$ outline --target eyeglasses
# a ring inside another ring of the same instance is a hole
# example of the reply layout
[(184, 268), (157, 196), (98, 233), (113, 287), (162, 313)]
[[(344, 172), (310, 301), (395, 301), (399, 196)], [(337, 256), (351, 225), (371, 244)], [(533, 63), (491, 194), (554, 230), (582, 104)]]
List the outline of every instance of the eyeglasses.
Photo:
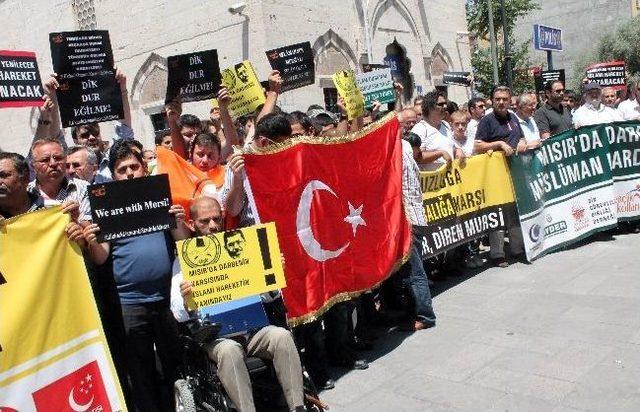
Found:
[(55, 156), (51, 156), (44, 158), (36, 160), (37, 163), (46, 164), (50, 164), (52, 159), (56, 164), (66, 161), (65, 160), (65, 156), (57, 155), (53, 155)]
[(565, 90), (564, 89), (560, 89), (558, 90), (553, 90), (554, 93), (559, 94), (564, 93)]
[(437, 106), (442, 107), (446, 106), (448, 104), (445, 102), (439, 102), (441, 103), (436, 103)]

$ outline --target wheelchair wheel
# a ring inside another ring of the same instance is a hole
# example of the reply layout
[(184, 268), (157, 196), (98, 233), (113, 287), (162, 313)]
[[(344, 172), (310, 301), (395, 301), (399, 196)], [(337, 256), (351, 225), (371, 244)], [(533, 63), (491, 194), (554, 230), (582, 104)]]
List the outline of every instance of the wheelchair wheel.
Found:
[(174, 387), (175, 408), (176, 412), (197, 412), (197, 410), (192, 391), (187, 381), (183, 379), (180, 379), (175, 382)]

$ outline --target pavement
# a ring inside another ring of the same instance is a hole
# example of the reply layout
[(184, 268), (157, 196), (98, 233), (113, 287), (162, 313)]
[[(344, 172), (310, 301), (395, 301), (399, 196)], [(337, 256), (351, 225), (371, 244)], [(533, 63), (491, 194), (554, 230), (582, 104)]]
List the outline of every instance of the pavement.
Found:
[(434, 304), (438, 320), (436, 328), (412, 333), (388, 330), (377, 340), (373, 352), (362, 352), (371, 362), (369, 370), (342, 372), (335, 389), (321, 393), (321, 399), (329, 405), (332, 412), (355, 411), (640, 411), (640, 234), (625, 234), (606, 240), (607, 236), (600, 236), (573, 248), (546, 256), (529, 265), (518, 263), (504, 269), (489, 268), (477, 273), (436, 284)]

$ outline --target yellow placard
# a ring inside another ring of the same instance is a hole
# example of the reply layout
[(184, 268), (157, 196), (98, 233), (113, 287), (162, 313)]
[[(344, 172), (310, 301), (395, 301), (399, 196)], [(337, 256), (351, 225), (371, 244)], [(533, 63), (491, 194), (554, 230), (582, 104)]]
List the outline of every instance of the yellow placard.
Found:
[[(102, 327), (83, 259), (78, 247), (67, 239), (64, 230), (70, 218), (57, 207), (21, 215), (0, 223), (0, 404), (13, 410), (41, 410), (43, 403), (50, 401), (46, 395), (64, 386), (64, 381), (87, 370), (94, 378), (92, 407), (113, 410), (126, 410), (124, 400)], [(66, 410), (53, 400), (49, 410)]]
[(206, 307), (282, 288), (286, 285), (278, 240), (274, 222), (205, 236), (192, 238), (177, 242), (178, 257), (184, 278), (192, 283), (192, 297), (186, 301), (190, 310)]
[(231, 101), (229, 105), (229, 109), (233, 117), (237, 117), (253, 113), (259, 106), (265, 103), (265, 96), (261, 85), (250, 62), (246, 60), (231, 67), (227, 68), (222, 71), (222, 84), (227, 88)]
[(432, 222), (455, 216), (462, 216), (482, 209), (514, 202), (514, 191), (507, 164), (503, 153), (495, 152), (490, 155), (486, 154), (476, 155), (466, 159), (465, 165), (461, 165), (459, 160), (454, 161), (449, 169), (444, 165), (436, 171), (420, 173), (424, 204), (427, 221)]
[(353, 70), (343, 70), (336, 73), (332, 76), (333, 81), (337, 89), (339, 95), (344, 99), (346, 107), (348, 120), (352, 120), (364, 114), (364, 98), (356, 83), (356, 78)]

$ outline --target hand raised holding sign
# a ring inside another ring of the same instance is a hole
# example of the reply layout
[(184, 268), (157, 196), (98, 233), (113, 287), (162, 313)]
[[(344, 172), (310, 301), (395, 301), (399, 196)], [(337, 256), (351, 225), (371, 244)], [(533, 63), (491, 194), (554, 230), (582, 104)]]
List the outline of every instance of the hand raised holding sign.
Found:
[(283, 82), (283, 80), (278, 70), (272, 70), (268, 78), (269, 86), (269, 91), (271, 91), (280, 94)]

